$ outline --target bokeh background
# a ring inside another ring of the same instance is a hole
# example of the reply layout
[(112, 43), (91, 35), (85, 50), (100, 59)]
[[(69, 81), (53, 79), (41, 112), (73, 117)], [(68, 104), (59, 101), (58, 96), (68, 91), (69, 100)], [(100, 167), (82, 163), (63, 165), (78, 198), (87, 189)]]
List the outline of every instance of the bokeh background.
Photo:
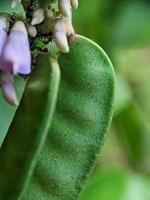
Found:
[[(75, 29), (77, 33), (87, 36), (102, 46), (112, 60), (116, 73), (117, 85), (115, 98), (114, 117), (108, 136), (101, 155), (93, 174), (81, 196), (81, 200), (150, 200), (150, 0), (79, 0), (79, 9), (73, 12), (73, 20)], [(12, 118), (15, 112), (15, 108), (8, 106), (4, 101), (0, 92), (0, 141), (2, 141), (6, 133)], [(25, 83), (21, 78), (16, 79), (16, 85), (18, 92), (20, 97)], [(9, 7), (7, 1), (0, 1), (0, 11), (6, 11)], [(16, 8), (20, 13), (20, 7)]]

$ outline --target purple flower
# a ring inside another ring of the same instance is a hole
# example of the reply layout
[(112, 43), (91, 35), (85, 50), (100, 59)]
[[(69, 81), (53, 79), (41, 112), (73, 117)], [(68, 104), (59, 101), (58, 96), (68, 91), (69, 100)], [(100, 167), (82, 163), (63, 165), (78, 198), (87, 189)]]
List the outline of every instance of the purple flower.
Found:
[(13, 80), (13, 74), (19, 74), (26, 75), (30, 73), (31, 71), (31, 56), (29, 44), (27, 31), (25, 26), (23, 22), (20, 21), (16, 22), (10, 32), (9, 36), (7, 36), (7, 31), (6, 33), (7, 27), (7, 18), (0, 16), (0, 86), (2, 87), (2, 91), (5, 98), (8, 103), (14, 105), (18, 105), (18, 102), (14, 85)]
[(3, 71), (8, 72), (14, 74), (21, 74), (26, 75), (30, 73), (31, 71), (31, 56), (28, 38), (27, 31), (25, 26), (23, 22), (19, 21), (15, 23), (6, 41), (3, 49), (1, 54), (0, 65), (0, 69)]

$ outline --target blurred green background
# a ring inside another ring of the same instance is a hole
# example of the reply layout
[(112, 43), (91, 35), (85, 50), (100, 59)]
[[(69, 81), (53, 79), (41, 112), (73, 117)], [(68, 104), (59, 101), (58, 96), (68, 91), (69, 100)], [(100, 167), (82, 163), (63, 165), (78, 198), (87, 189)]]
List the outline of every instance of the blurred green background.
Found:
[(113, 63), (117, 77), (117, 86), (115, 100), (115, 108), (113, 121), (105, 144), (103, 150), (92, 177), (89, 181), (85, 190), (82, 194), (81, 200), (150, 200), (150, 0), (92, 0), (79, 0), (79, 8), (73, 15), (74, 25), (77, 33), (83, 34), (98, 43), (107, 52)]
[[(150, 0), (92, 0), (79, 0), (79, 9), (73, 13), (73, 19), (76, 32), (89, 37), (103, 47), (111, 59), (115, 68), (117, 79), (117, 86), (115, 98), (114, 115), (113, 121), (105, 144), (101, 155), (93, 174), (81, 196), (81, 200), (150, 200), (150, 127)], [(15, 109), (7, 105), (3, 99), (0, 92), (0, 139), (2, 140), (4, 137), (15, 111)], [(16, 79), (16, 84), (22, 86), (17, 88), (20, 97), (24, 86), (24, 81), (20, 79)], [(0, 3), (0, 11), (6, 10), (8, 7), (6, 0)], [(20, 12), (20, 7), (16, 9)]]

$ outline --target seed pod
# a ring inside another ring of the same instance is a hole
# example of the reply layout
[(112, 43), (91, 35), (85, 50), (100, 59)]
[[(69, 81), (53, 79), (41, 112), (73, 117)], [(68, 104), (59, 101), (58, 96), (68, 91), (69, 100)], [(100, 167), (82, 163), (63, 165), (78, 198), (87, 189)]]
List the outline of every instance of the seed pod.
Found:
[(39, 154), (38, 162), (29, 185), (25, 193), (24, 200), (32, 199), (41, 200), (45, 200), (49, 199), (54, 200), (77, 200), (82, 189), (85, 184), (87, 179), (90, 175), (93, 168), (98, 157), (109, 127), (112, 116), (112, 106), (114, 94), (114, 73), (112, 65), (109, 59), (102, 49), (90, 40), (80, 36), (76, 36), (70, 45), (70, 52), (67, 54), (60, 53), (58, 60), (60, 65), (62, 75), (57, 105), (53, 120), (52, 125), (45, 144), (40, 155)]

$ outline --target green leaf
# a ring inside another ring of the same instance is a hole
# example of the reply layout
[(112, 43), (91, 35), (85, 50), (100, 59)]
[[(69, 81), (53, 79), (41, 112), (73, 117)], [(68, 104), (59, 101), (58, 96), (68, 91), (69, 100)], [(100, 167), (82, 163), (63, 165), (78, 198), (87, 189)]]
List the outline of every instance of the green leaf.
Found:
[(102, 49), (90, 40), (81, 36), (77, 36), (70, 44), (70, 52), (67, 54), (60, 54), (58, 58), (62, 75), (59, 93), (58, 97), (58, 101), (51, 128), (41, 153), (38, 158), (38, 162), (23, 200), (49, 200), (75, 200), (79, 198), (79, 195), (92, 171), (94, 167), (96, 160), (99, 156), (100, 150), (103, 144), (112, 116), (112, 105), (114, 93), (114, 73), (112, 65), (110, 61)]
[(37, 159), (37, 155), (38, 155), (47, 135), (51, 122), (52, 117), (56, 101), (57, 94), (59, 82), (59, 76), (60, 74), (58, 65), (56, 61), (47, 54), (39, 56), (36, 67), (33, 71), (28, 81), (20, 104), (18, 108), (14, 118), (9, 129), (7, 136), (4, 142), (0, 151), (0, 199), (15, 200), (20, 199), (31, 175)]
[(144, 122), (140, 111), (136, 105), (131, 102), (127, 107), (122, 110), (122, 112), (118, 113), (119, 114), (115, 116), (114, 121), (114, 126), (117, 131), (119, 140), (122, 144), (121, 146), (125, 149), (125, 153), (129, 160), (130, 164), (134, 166), (134, 168), (141, 169), (139, 168), (143, 167), (144, 155), (144, 148), (143, 150), (144, 142), (144, 135), (146, 131), (145, 127), (144, 126)]
[(81, 199), (79, 200), (129, 200), (133, 199), (140, 200), (149, 200), (150, 198), (150, 191), (149, 193), (150, 182), (144, 177), (127, 172), (129, 171), (117, 170), (107, 170), (100, 173), (95, 174), (92, 178), (88, 183), (85, 190), (82, 195)]
[(127, 1), (122, 3), (122, 5), (118, 10), (116, 17), (116, 21), (114, 23), (111, 27), (111, 31), (113, 28), (112, 35), (112, 44), (113, 46), (118, 48), (136, 46), (148, 46), (150, 43), (150, 39), (149, 34), (150, 36), (150, 31), (149, 20), (146, 20), (150, 18), (149, 5), (146, 1)]

